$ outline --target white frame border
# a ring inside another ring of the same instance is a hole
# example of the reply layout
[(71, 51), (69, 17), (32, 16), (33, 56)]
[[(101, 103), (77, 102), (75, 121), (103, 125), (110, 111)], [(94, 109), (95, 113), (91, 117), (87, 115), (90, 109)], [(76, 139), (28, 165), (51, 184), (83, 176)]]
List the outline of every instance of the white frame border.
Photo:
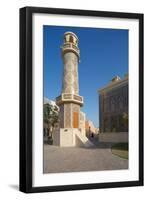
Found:
[[(33, 60), (33, 122), (33, 143), (32, 147), (33, 152), (32, 175), (33, 186), (37, 187), (44, 186), (69, 185), (76, 184), (104, 183), (110, 182), (139, 181), (139, 114), (139, 51), (139, 19), (124, 19), (103, 17), (75, 16), (69, 15), (39, 14), (35, 13), (37, 14), (33, 14), (33, 42), (32, 46)], [(43, 108), (42, 110), (43, 102), (43, 25), (67, 26), (104, 28), (127, 29), (129, 30), (129, 170), (123, 170), (82, 172), (65, 173), (43, 174)]]

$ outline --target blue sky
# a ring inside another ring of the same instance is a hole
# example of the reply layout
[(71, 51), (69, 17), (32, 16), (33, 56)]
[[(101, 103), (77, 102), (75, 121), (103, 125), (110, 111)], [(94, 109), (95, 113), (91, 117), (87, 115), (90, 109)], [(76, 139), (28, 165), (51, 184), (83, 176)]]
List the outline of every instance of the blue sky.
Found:
[(98, 91), (97, 93), (98, 89), (107, 85), (112, 78), (117, 75), (123, 78), (124, 74), (128, 73), (128, 30), (114, 29), (90, 28), (73, 27), (51, 26), (43, 26), (43, 51), (44, 83), (44, 96), (52, 100), (56, 100), (54, 99), (61, 94), (62, 82), (63, 65), (61, 55), (61, 47), (63, 43), (63, 36), (66, 31), (72, 31), (78, 36), (79, 40), (80, 55), (79, 72), (79, 95), (84, 96), (84, 105), (82, 111), (86, 113), (87, 119), (92, 120), (97, 128), (99, 124)]

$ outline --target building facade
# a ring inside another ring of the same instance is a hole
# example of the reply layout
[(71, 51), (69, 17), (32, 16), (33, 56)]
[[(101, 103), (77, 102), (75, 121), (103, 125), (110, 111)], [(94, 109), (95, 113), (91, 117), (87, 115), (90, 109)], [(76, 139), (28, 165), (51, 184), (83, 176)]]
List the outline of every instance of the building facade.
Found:
[(100, 128), (99, 126), (100, 132), (100, 133), (109, 132), (128, 132), (128, 77), (127, 75), (123, 78), (125, 79), (119, 79), (121, 78), (117, 76), (113, 78), (109, 84), (105, 87), (99, 90), (99, 120)]
[(97, 130), (94, 125), (92, 121), (88, 120), (86, 120), (85, 125), (86, 130), (86, 134), (89, 136), (91, 133), (95, 133), (93, 134), (97, 133)]

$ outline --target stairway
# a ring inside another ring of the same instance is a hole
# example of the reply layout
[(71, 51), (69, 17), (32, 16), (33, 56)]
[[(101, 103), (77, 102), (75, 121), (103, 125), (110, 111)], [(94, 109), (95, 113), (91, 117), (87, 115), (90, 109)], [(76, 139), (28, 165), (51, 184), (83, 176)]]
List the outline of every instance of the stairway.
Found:
[(75, 132), (76, 146), (82, 146), (87, 148), (94, 147), (96, 146), (83, 134), (79, 131), (78, 130)]

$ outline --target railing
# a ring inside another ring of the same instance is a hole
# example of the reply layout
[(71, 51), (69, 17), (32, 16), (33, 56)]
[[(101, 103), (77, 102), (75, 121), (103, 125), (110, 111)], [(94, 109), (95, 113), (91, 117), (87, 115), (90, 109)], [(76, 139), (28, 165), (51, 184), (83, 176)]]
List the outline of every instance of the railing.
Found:
[(76, 45), (72, 44), (72, 48), (76, 50), (77, 51), (79, 51), (79, 49)]
[(63, 94), (63, 98), (66, 99), (72, 99), (72, 94)]
[(83, 97), (78, 95), (72, 94), (61, 94), (61, 96), (58, 96), (56, 99), (57, 104), (60, 104), (64, 102), (69, 102), (67, 101), (71, 102), (75, 102), (78, 103), (82, 105), (83, 103)]
[(64, 43), (63, 48), (71, 48), (72, 47), (71, 44), (65, 44)]
[(73, 95), (73, 97), (74, 99), (79, 101), (83, 101), (83, 98), (81, 96)]
[(67, 43), (65, 43), (62, 48), (63, 50), (63, 51), (67, 49), (72, 49), (78, 53), (79, 55), (80, 51), (79, 48), (75, 45), (71, 43), (65, 44)]

